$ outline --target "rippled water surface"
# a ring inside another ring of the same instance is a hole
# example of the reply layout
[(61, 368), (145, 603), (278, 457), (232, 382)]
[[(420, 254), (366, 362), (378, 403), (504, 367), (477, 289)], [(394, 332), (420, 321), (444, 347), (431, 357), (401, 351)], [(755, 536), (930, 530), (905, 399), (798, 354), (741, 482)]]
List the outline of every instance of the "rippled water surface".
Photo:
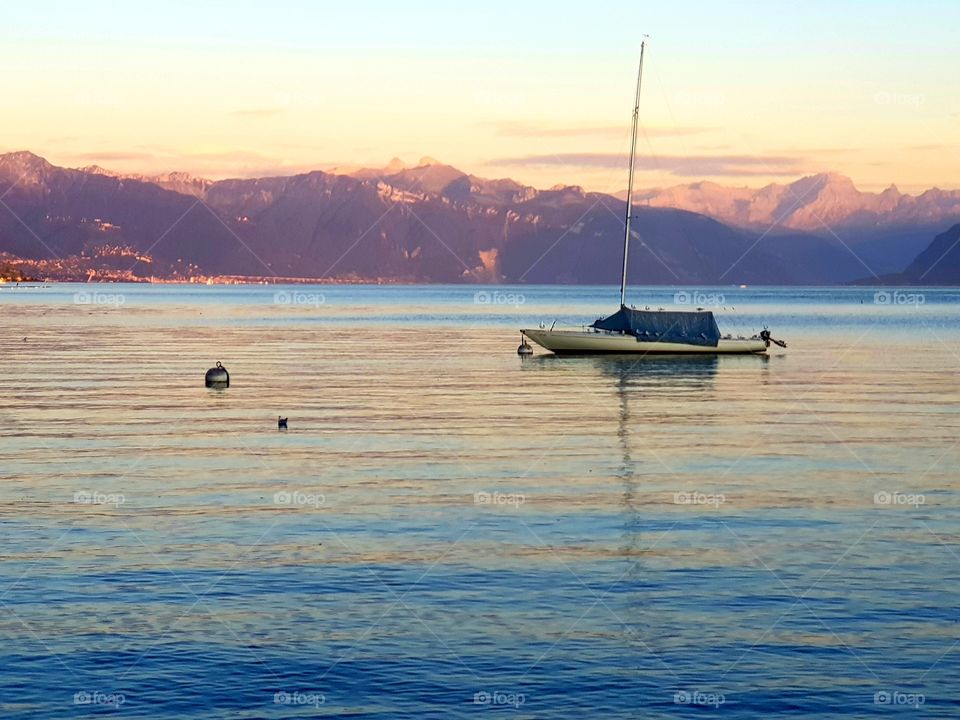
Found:
[[(960, 293), (928, 289), (897, 295), (859, 289), (689, 289), (693, 303), (718, 302), (722, 330), (753, 333), (766, 323), (791, 346), (768, 357), (678, 358), (517, 358), (518, 328), (543, 322), (585, 322), (615, 307), (611, 288), (54, 286), (40, 289), (0, 287), (0, 716), (15, 718), (115, 715), (144, 718), (436, 717), (601, 718), (692, 716), (711, 711), (743, 719), (789, 712), (803, 716), (956, 715), (960, 690), (960, 514), (958, 510)], [(204, 388), (203, 373), (218, 360), (232, 373), (228, 391)], [(673, 290), (637, 289), (651, 307), (674, 302)], [(277, 415), (289, 417), (289, 431), (277, 431)]]

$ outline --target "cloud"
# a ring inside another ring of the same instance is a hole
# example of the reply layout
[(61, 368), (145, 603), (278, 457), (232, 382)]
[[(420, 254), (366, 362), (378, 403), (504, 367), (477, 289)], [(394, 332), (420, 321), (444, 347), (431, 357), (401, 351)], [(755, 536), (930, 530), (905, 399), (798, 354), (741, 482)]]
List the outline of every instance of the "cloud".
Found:
[(230, 115), (237, 117), (258, 119), (256, 118), (263, 118), (272, 117), (286, 112), (286, 109), (282, 108), (255, 108), (253, 109), (249, 109), (237, 110), (230, 112)]
[[(643, 156), (637, 159), (637, 168), (641, 170), (658, 170), (680, 177), (721, 176), (795, 176), (805, 171), (802, 161), (795, 157), (775, 155), (767, 156), (739, 155), (662, 155), (655, 157)], [(566, 153), (568, 154), (536, 155), (520, 157), (495, 159), (486, 164), (493, 166), (510, 167), (569, 167), (599, 169), (625, 168), (627, 161), (625, 155), (609, 153)]]
[(120, 165), (124, 172), (148, 175), (154, 175), (182, 171), (198, 177), (212, 179), (273, 177), (308, 173), (317, 169), (317, 163), (293, 163), (272, 155), (237, 149), (183, 151), (172, 147), (156, 145), (156, 153), (131, 151), (127, 152), (92, 152), (63, 155), (57, 154), (56, 160), (78, 166), (84, 166), (92, 164), (109, 166)]
[[(486, 126), (492, 126), (499, 135), (514, 137), (579, 137), (588, 136), (621, 137), (629, 132), (629, 128), (625, 125), (593, 126), (574, 126), (562, 127), (523, 122), (495, 122), (482, 124)], [(695, 135), (712, 131), (715, 128), (703, 127), (651, 127), (642, 129), (648, 137), (663, 137)]]
[(153, 154), (141, 152), (88, 152), (68, 155), (71, 159), (84, 162), (110, 162), (142, 160), (151, 160), (155, 158)]
[(318, 170), (316, 164), (307, 163), (301, 164), (289, 164), (278, 161), (273, 164), (253, 165), (243, 167), (233, 173), (220, 173), (220, 177), (234, 177), (244, 179), (278, 177), (285, 177), (310, 173)]
[(640, 128), (640, 132), (648, 137), (673, 137), (697, 135), (715, 131), (718, 128), (708, 127), (644, 127), (641, 123)]
[(275, 157), (252, 151), (233, 149), (212, 149), (206, 150), (184, 151), (178, 154), (188, 162), (195, 161), (214, 161), (228, 163), (255, 162), (260, 162), (264, 161), (272, 163), (278, 161)]
[(190, 168), (192, 173), (199, 174), (212, 179), (274, 177), (308, 173), (317, 170), (317, 163), (290, 163), (281, 158), (256, 152), (241, 150), (222, 150), (224, 151), (188, 152), (178, 155), (176, 166)]
[(843, 155), (862, 152), (862, 148), (850, 147), (839, 148), (835, 147), (823, 147), (821, 148), (793, 148), (785, 150), (781, 149), (773, 149), (772, 152), (783, 154), (802, 151), (806, 155), (812, 154), (821, 155)]

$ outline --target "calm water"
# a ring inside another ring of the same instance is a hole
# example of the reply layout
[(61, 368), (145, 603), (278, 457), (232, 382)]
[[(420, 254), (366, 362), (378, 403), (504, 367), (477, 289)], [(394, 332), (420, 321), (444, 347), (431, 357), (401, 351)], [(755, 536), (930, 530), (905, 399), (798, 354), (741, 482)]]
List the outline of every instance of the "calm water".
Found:
[[(569, 718), (688, 717), (714, 712), (741, 719), (788, 713), (807, 716), (956, 715), (960, 690), (960, 495), (960, 388), (960, 292), (928, 289), (878, 297), (869, 289), (687, 289), (694, 304), (720, 303), (723, 330), (754, 332), (765, 322), (791, 345), (764, 358), (658, 359), (516, 357), (520, 325), (590, 321), (616, 304), (611, 288), (54, 286), (47, 289), (0, 289), (0, 715), (5, 718), (119, 716), (144, 718), (449, 717)], [(219, 359), (233, 376), (229, 391), (206, 390), (202, 374)], [(674, 291), (636, 290), (652, 307), (674, 302)], [(289, 416), (289, 432), (277, 432), (276, 416)]]

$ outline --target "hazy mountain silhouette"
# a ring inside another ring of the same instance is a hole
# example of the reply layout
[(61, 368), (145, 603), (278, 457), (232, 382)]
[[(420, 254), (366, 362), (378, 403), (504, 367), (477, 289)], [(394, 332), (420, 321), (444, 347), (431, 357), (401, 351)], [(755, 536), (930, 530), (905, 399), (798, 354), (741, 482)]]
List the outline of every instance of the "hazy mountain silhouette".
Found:
[(880, 274), (898, 271), (929, 242), (930, 236), (948, 224), (960, 220), (960, 191), (946, 191), (934, 188), (916, 196), (902, 193), (893, 185), (879, 193), (860, 192), (848, 177), (835, 173), (825, 173), (802, 178), (789, 184), (772, 184), (762, 188), (728, 187), (709, 182), (701, 182), (660, 189), (642, 190), (637, 193), (636, 202), (652, 206), (680, 208), (704, 214), (737, 227), (760, 230), (772, 227), (797, 230), (833, 239), (845, 245), (862, 261), (861, 271)]
[[(60, 168), (29, 152), (0, 155), (0, 219), (0, 251), (26, 258), (76, 257), (116, 269), (128, 264), (137, 275), (178, 276), (225, 274), (315, 278), (381, 279), (420, 282), (502, 281), (520, 282), (614, 283), (618, 282), (625, 203), (611, 196), (562, 185), (542, 191), (507, 179), (485, 180), (426, 157), (414, 168), (395, 160), (383, 169), (344, 168), (335, 173), (318, 171), (286, 177), (211, 181), (177, 172), (158, 176), (122, 176), (95, 166), (81, 169)], [(630, 281), (638, 283), (694, 284), (737, 283), (812, 284), (845, 282), (868, 273), (858, 256), (875, 241), (868, 232), (852, 252), (846, 240), (789, 227), (761, 228), (760, 209), (739, 208), (736, 227), (685, 209), (638, 207)], [(835, 189), (795, 187), (793, 191), (840, 199), (853, 186), (828, 179)], [(786, 196), (768, 189), (762, 200), (769, 213), (790, 203)]]
[(935, 237), (928, 247), (924, 249), (904, 271), (893, 279), (903, 284), (920, 285), (960, 285), (960, 223)]
[(771, 184), (759, 189), (728, 187), (708, 182), (701, 182), (661, 189), (643, 190), (636, 193), (636, 201), (643, 204), (686, 209), (708, 215), (727, 223), (743, 227), (763, 227), (776, 226), (798, 230), (820, 232), (830, 228), (872, 228), (901, 225), (913, 226), (940, 223), (946, 218), (960, 218), (960, 190), (946, 191), (934, 188), (916, 196), (901, 193), (894, 185), (879, 193), (860, 192), (848, 177), (835, 173), (825, 173), (802, 178), (789, 184)]
[[(57, 167), (31, 153), (19, 152), (0, 156), (0, 195), (5, 206), (0, 206), (0, 250), (25, 258), (49, 259), (94, 253), (96, 247), (125, 244), (146, 253), (154, 253), (164, 262), (163, 272), (193, 264), (216, 274), (231, 271), (255, 272), (258, 264), (252, 256), (238, 252), (236, 240), (218, 218), (192, 197), (164, 189), (152, 183), (105, 174)], [(104, 228), (104, 223), (120, 227), (118, 231)]]

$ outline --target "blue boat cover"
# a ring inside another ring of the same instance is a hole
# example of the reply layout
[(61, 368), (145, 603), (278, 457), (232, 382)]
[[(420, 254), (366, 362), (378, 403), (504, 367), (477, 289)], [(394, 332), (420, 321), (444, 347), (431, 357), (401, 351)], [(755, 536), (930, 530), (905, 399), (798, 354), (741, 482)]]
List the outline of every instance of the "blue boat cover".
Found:
[(594, 328), (633, 335), (640, 341), (652, 341), (688, 344), (717, 347), (720, 337), (720, 332), (712, 311), (660, 311), (638, 310), (622, 306), (619, 311), (608, 317), (599, 319), (592, 324)]

